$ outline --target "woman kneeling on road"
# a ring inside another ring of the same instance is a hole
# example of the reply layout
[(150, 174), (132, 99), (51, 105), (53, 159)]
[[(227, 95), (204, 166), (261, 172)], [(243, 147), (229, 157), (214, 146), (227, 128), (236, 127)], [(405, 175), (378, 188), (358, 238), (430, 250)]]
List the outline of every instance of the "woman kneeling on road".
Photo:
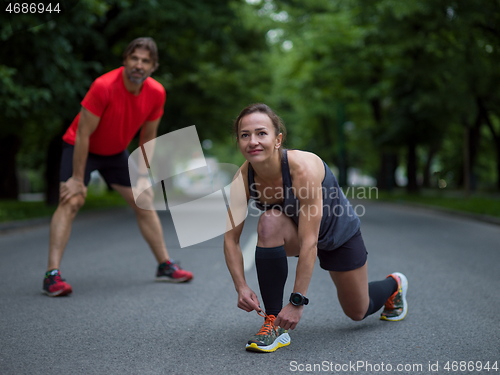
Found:
[[(226, 233), (224, 239), (224, 251), (226, 262), (238, 294), (238, 307), (248, 312), (255, 310), (265, 318), (263, 326), (247, 343), (246, 350), (271, 353), (279, 348), (290, 344), (289, 330), (295, 329), (309, 300), (306, 296), (317, 256), (321, 267), (328, 271), (336, 287), (339, 301), (345, 314), (355, 321), (359, 321), (385, 307), (381, 315), (381, 320), (396, 321), (404, 319), (407, 313), (406, 293), (408, 286), (407, 278), (400, 272), (392, 273), (383, 280), (368, 283), (367, 268), (367, 254), (360, 231), (360, 221), (349, 202), (341, 190), (335, 177), (325, 163), (316, 154), (298, 150), (287, 150), (282, 148), (286, 130), (281, 120), (267, 105), (258, 103), (249, 106), (242, 110), (233, 125), (239, 148), (246, 160), (239, 169), (244, 185), (244, 191), (231, 191), (231, 202), (235, 196), (245, 194), (246, 202), (253, 198), (256, 202), (257, 207), (264, 211), (260, 217), (257, 228), (258, 240), (255, 255), (255, 259), (258, 281), (265, 312), (261, 308), (257, 294), (250, 289), (245, 280), (243, 258), (239, 242), (244, 222)], [(288, 273), (287, 256), (298, 256), (294, 286), (288, 304), (283, 308), (284, 287)]]

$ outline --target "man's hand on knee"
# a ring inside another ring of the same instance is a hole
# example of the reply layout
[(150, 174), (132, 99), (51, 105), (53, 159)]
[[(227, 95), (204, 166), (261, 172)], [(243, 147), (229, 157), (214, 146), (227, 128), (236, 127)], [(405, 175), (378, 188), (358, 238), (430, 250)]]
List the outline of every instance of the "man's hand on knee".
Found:
[(74, 196), (81, 194), (85, 199), (87, 194), (87, 188), (83, 182), (83, 181), (70, 177), (66, 182), (61, 184), (60, 189), (60, 202), (65, 204), (68, 200)]

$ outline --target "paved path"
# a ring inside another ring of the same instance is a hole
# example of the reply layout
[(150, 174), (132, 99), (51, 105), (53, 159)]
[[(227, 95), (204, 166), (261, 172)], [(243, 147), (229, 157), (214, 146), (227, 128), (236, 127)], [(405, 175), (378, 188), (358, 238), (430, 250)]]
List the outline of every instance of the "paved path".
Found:
[[(500, 364), (500, 227), (436, 212), (387, 204), (362, 202), (366, 211), (362, 219), (362, 230), (369, 253), (370, 279), (379, 279), (394, 271), (404, 272), (409, 278), (409, 315), (405, 321), (397, 323), (379, 321), (378, 314), (357, 323), (343, 316), (327, 273), (316, 267), (308, 295), (311, 301), (297, 329), (291, 333), (292, 344), (271, 354), (248, 353), (244, 349), (245, 340), (261, 326), (261, 320), (256, 313), (246, 313), (236, 308), (236, 294), (223, 258), (221, 237), (184, 249), (179, 248), (175, 235), (166, 236), (173, 257), (196, 274), (192, 284), (174, 285), (153, 282), (155, 262), (139, 234), (132, 212), (127, 210), (78, 216), (63, 264), (63, 275), (73, 286), (75, 294), (66, 298), (47, 298), (40, 293), (47, 254), (48, 230), (47, 224), (0, 235), (0, 375), (34, 374), (253, 374), (327, 373), (346, 374), (478, 374), (451, 361), (467, 361), (461, 365)], [(244, 247), (251, 252), (255, 223), (253, 219), (246, 228), (243, 238)], [(254, 267), (250, 266), (247, 272), (249, 285), (258, 291)], [(170, 215), (162, 214), (161, 218), (167, 233), (173, 233)], [(290, 292), (296, 259), (290, 259), (290, 275), (286, 293)], [(481, 374), (500, 373), (499, 369)]]

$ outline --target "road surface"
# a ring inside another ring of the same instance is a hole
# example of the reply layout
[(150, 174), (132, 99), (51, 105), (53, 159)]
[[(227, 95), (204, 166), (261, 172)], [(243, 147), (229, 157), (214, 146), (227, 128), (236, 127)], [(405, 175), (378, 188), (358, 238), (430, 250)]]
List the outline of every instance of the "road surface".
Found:
[[(362, 231), (369, 253), (369, 274), (372, 281), (395, 271), (405, 272), (409, 280), (409, 314), (403, 322), (380, 322), (378, 313), (357, 323), (344, 316), (338, 303), (334, 287), (327, 273), (316, 266), (308, 295), (310, 302), (297, 329), (291, 332), (292, 344), (271, 354), (251, 353), (244, 350), (245, 341), (260, 328), (262, 320), (255, 312), (247, 313), (236, 308), (236, 294), (223, 257), (221, 236), (185, 249), (180, 249), (169, 213), (160, 213), (170, 253), (185, 268), (194, 272), (195, 278), (191, 284), (172, 285), (154, 282), (155, 263), (137, 228), (132, 211), (125, 209), (116, 211), (82, 214), (77, 218), (62, 266), (63, 277), (72, 284), (74, 292), (70, 297), (48, 298), (40, 293), (47, 254), (48, 226), (44, 224), (0, 235), (0, 375), (38, 374), (263, 374), (324, 373), (347, 374), (500, 374), (500, 227), (438, 212), (376, 202), (357, 202), (362, 221)], [(242, 242), (246, 252), (248, 284), (258, 292), (255, 270), (251, 262), (256, 218), (251, 218), (245, 229)], [(289, 259), (290, 275), (285, 295), (290, 293), (297, 259)]]

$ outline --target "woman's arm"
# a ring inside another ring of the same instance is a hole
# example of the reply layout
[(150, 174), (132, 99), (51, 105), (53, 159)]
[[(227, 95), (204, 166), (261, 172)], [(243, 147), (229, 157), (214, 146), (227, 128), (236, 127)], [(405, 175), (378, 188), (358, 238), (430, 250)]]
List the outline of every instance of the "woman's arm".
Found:
[(239, 170), (231, 186), (230, 201), (230, 207), (231, 219), (228, 225), (231, 229), (226, 232), (224, 236), (224, 254), (227, 266), (233, 280), (234, 285), (238, 295), (238, 307), (248, 312), (255, 310), (260, 311), (259, 301), (257, 296), (247, 285), (244, 272), (244, 263), (240, 243), (240, 239), (244, 224), (244, 220), (241, 220), (242, 210), (246, 211), (246, 205), (249, 199), (248, 192), (248, 182), (246, 176), (247, 169), (246, 164)]
[(239, 240), (243, 226), (241, 223), (239, 226), (232, 230), (227, 232), (224, 237), (224, 253), (227, 266), (233, 280), (234, 285), (238, 295), (238, 301), (237, 305), (239, 308), (249, 312), (254, 310), (261, 311), (260, 304), (257, 296), (247, 285), (244, 273), (244, 263)]
[[(294, 193), (299, 201), (300, 207), (298, 231), (299, 247), (299, 257), (296, 269), (296, 273), (293, 292), (300, 293), (306, 296), (312, 275), (317, 255), (317, 244), (322, 216), (322, 192), (321, 185), (324, 178), (324, 168), (323, 163), (320, 158), (313, 154), (300, 151), (289, 151), (288, 157), (289, 161)], [(286, 329), (294, 329), (300, 320), (304, 306), (295, 306), (290, 303), (282, 309), (275, 323)]]

